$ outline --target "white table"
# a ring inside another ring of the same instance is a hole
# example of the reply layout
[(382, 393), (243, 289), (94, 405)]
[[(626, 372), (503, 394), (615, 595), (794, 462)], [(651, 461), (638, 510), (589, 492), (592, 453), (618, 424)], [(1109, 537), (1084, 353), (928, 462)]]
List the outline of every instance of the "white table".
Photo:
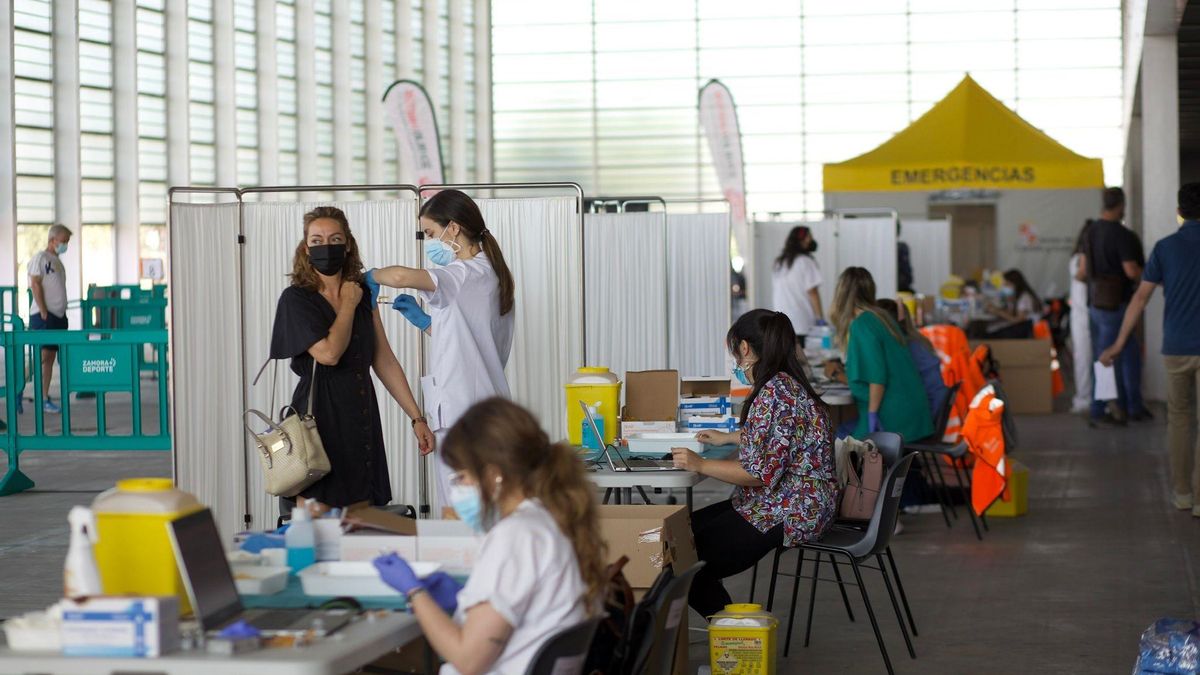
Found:
[(109, 658), (69, 657), (49, 652), (15, 652), (0, 646), (0, 674), (32, 673), (54, 675), (95, 675), (137, 673), (181, 675), (339, 675), (356, 670), (420, 637), (421, 630), (414, 616), (403, 613), (391, 613), (362, 618), (309, 647), (263, 649), (231, 656), (212, 655), (205, 652), (178, 652), (159, 658)]
[(616, 472), (607, 467), (588, 472), (588, 477), (597, 487), (615, 491), (617, 503), (632, 503), (632, 489), (639, 488), (685, 489), (687, 509), (692, 511), (693, 501), (693, 487), (705, 479), (704, 475), (687, 471), (654, 471)]

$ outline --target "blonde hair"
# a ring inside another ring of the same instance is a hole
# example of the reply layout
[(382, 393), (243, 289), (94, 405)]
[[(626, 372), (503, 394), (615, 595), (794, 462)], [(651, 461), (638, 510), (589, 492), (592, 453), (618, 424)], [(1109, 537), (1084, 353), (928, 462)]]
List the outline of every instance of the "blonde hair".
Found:
[[(560, 531), (571, 543), (586, 590), (581, 599), (589, 615), (597, 608), (607, 589), (604, 559), (606, 549), (600, 533), (593, 487), (586, 476), (583, 464), (571, 448), (562, 443), (553, 444), (530, 412), (506, 399), (492, 398), (473, 405), (449, 431), (443, 445), (443, 459), (453, 469), (466, 471), (482, 481), (488, 466), (499, 472), (501, 491), (519, 487), (527, 497), (539, 500), (554, 519)], [(481, 490), (483, 511), (494, 513), (497, 508), (494, 496), (487, 490)]]
[(330, 219), (339, 223), (346, 238), (346, 253), (345, 262), (341, 273), (343, 281), (363, 282), (365, 275), (357, 243), (351, 231), (347, 218), (342, 210), (331, 206), (321, 206), (313, 209), (304, 215), (304, 236), (296, 248), (293, 260), (292, 285), (318, 292), (321, 290), (321, 280), (311, 262), (308, 251), (307, 239), (310, 225), (318, 219)]
[(874, 314), (901, 345), (907, 344), (894, 316), (890, 317), (877, 305), (875, 297), (876, 289), (874, 280), (869, 271), (861, 267), (849, 267), (843, 271), (838, 280), (833, 300), (830, 317), (840, 343), (844, 348), (848, 343), (850, 325), (860, 311)]

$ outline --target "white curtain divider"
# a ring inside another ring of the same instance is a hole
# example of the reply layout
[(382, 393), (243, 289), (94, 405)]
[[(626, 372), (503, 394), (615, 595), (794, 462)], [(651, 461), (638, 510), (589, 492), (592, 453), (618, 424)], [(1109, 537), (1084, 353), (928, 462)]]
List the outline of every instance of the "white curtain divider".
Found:
[(668, 339), (666, 214), (662, 212), (635, 212), (619, 214), (586, 214), (585, 219), (585, 250), (587, 333), (587, 365), (607, 367), (624, 381), (626, 372), (666, 368), (668, 363)]
[(679, 370), (681, 377), (728, 375), (724, 338), (730, 323), (730, 214), (726, 213), (668, 214), (669, 331), (670, 339), (669, 361), (672, 368)]
[(929, 295), (938, 295), (941, 286), (951, 274), (951, 256), (950, 223), (947, 219), (929, 220), (904, 219), (899, 240), (908, 244), (913, 272), (913, 291)]
[(238, 367), (241, 351), (241, 320), (238, 281), (238, 204), (171, 204), (169, 237), (172, 308), (172, 380), (174, 417), (173, 440), (178, 485), (212, 509), (220, 530), (226, 537), (242, 529), (245, 497), (244, 466), (245, 434), (242, 423), (242, 375)]
[(489, 229), (497, 239), (515, 279), (516, 288), (514, 342), (506, 372), (514, 400), (532, 410), (552, 439), (566, 438), (564, 383), (571, 373), (583, 363), (582, 339), (584, 310), (580, 251), (582, 234), (578, 225), (577, 202), (573, 197), (476, 199)]
[(877, 298), (895, 298), (898, 278), (897, 270), (896, 221), (892, 216), (850, 218), (838, 215), (838, 253), (836, 275), (848, 267), (857, 266), (870, 270), (875, 282)]
[[(246, 270), (245, 297), (247, 357), (245, 374), (249, 406), (265, 411), (271, 410), (272, 371), (276, 376), (274, 413), (289, 401), (298, 380), (285, 361), (269, 368), (256, 387), (251, 382), (267, 357), (278, 298), (288, 284), (295, 249), (303, 238), (303, 215), (317, 205), (332, 205), (344, 210), (366, 268), (397, 264), (412, 266), (416, 258), (416, 219), (414, 202), (389, 200), (383, 201), (325, 202), (273, 202), (245, 203), (244, 212)], [(419, 504), (420, 462), (408, 419), (377, 378), (375, 382), (394, 503)], [(420, 365), (419, 332), (390, 307), (381, 307), (381, 316), (391, 345), (415, 394), (419, 389)], [(278, 514), (278, 499), (265, 493), (261, 468), (247, 436), (244, 443), (250, 458), (250, 479), (251, 511), (255, 527), (270, 527)]]

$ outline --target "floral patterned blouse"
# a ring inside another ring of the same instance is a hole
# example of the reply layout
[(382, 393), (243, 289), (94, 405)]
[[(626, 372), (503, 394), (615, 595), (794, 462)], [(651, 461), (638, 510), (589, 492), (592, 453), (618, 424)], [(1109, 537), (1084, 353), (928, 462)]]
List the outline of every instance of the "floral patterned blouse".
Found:
[(829, 416), (792, 375), (780, 373), (769, 381), (753, 401), (744, 427), (738, 457), (741, 465), (750, 475), (763, 481), (763, 487), (737, 487), (732, 499), (734, 509), (759, 531), (764, 533), (782, 523), (784, 527), (784, 546), (791, 546), (819, 538), (833, 521), (837, 512), (838, 488)]

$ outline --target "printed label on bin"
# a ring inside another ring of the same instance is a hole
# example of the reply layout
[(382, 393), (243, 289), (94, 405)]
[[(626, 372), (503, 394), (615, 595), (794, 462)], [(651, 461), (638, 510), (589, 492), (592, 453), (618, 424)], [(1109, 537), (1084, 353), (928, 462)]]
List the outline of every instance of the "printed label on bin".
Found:
[(116, 345), (89, 344), (85, 345), (70, 345), (67, 351), (70, 387), (76, 391), (90, 387), (117, 387), (130, 388), (132, 380), (132, 350), (129, 344)]
[(760, 637), (726, 636), (710, 635), (712, 654), (711, 664), (714, 675), (751, 675), (766, 674), (767, 657), (765, 640)]

